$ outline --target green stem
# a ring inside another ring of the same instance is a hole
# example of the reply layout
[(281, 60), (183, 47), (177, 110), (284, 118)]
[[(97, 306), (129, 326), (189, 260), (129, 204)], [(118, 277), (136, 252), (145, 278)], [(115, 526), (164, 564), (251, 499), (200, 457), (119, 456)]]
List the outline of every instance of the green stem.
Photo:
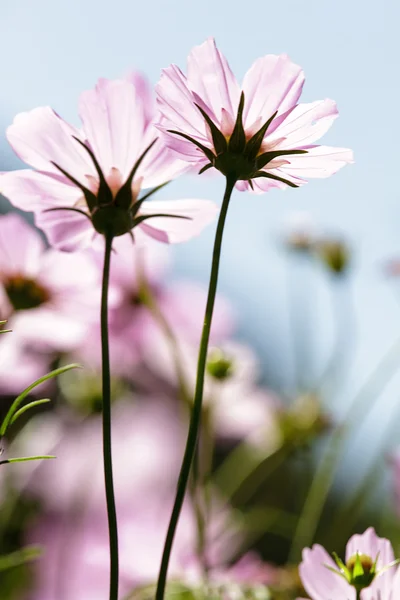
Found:
[(175, 500), (165, 542), (160, 568), (155, 599), (163, 600), (164, 596), (169, 562), (174, 538), (187, 486), (193, 459), (196, 449), (199, 429), (201, 421), (204, 381), (209, 339), (218, 279), (219, 266), (224, 226), (231, 196), (236, 180), (232, 178), (227, 177), (225, 192), (217, 227), (214, 245), (208, 294), (198, 360), (196, 383), (193, 408), (185, 450), (178, 482)]
[(105, 235), (105, 247), (101, 304), (101, 334), (102, 356), (102, 374), (103, 408), (102, 414), (103, 422), (103, 453), (105, 486), (109, 533), (110, 559), (110, 585), (109, 596), (110, 600), (118, 600), (119, 559), (118, 552), (118, 540), (117, 521), (114, 490), (112, 460), (111, 429), (111, 385), (110, 368), (108, 322), (108, 295), (111, 255), (113, 238), (109, 235)]

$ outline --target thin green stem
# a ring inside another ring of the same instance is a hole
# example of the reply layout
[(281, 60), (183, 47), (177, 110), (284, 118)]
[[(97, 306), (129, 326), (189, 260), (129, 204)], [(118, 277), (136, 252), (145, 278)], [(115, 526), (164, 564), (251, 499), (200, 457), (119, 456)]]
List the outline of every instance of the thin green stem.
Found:
[(108, 327), (108, 294), (112, 245), (113, 237), (106, 234), (102, 287), (101, 308), (101, 334), (102, 356), (102, 379), (103, 401), (102, 420), (103, 418), (103, 454), (105, 485), (108, 521), (109, 533), (110, 559), (110, 585), (109, 596), (110, 600), (118, 600), (119, 565), (117, 520), (116, 511), (113, 478), (111, 432), (111, 386)]
[(196, 383), (193, 408), (183, 460), (177, 486), (176, 496), (166, 537), (159, 573), (155, 600), (163, 600), (164, 596), (169, 562), (174, 538), (190, 474), (191, 467), (197, 444), (199, 430), (201, 422), (203, 393), (205, 373), (209, 339), (217, 286), (222, 241), (224, 226), (231, 196), (236, 180), (232, 178), (227, 177), (225, 192), (217, 227), (214, 245), (208, 294), (198, 360)]

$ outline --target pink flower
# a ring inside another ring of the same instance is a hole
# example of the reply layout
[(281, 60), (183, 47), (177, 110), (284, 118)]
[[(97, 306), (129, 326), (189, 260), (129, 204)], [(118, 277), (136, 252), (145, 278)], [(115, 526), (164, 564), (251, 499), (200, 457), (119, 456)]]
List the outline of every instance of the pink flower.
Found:
[(24, 344), (28, 344), (45, 351), (71, 349), (83, 339), (91, 318), (97, 316), (99, 272), (88, 256), (77, 255), (73, 256), (53, 250), (47, 250), (41, 236), (21, 216), (11, 213), (0, 217), (0, 311), (1, 319), (6, 319), (15, 336)]
[(157, 138), (158, 133), (150, 121), (155, 115), (147, 84), (140, 75), (134, 74), (128, 80), (99, 80), (95, 89), (82, 93), (79, 104), (79, 111), (82, 122), (82, 130), (68, 124), (49, 107), (41, 107), (18, 115), (7, 131), (8, 140), (20, 158), (35, 169), (2, 173), (0, 180), (0, 190), (17, 208), (34, 212), (37, 226), (44, 230), (52, 246), (62, 250), (70, 251), (89, 246), (98, 235), (108, 229), (115, 237), (129, 232), (135, 226), (135, 239), (140, 240), (144, 234), (163, 242), (171, 243), (184, 241), (199, 233), (215, 216), (217, 208), (212, 202), (195, 200), (179, 200), (167, 202), (141, 202), (139, 196), (141, 189), (157, 188), (183, 172), (187, 166), (181, 161), (171, 159), (168, 152)]
[[(19, 394), (27, 387), (37, 379), (50, 371), (50, 366), (51, 358), (47, 353), (43, 353), (36, 351), (32, 348), (24, 345), (15, 333), (13, 332), (0, 335), (0, 393), (13, 395)], [(34, 390), (32, 394), (40, 393), (40, 390)]]
[[(251, 348), (230, 340), (222, 340), (217, 347), (212, 347), (209, 352), (205, 378), (204, 407), (208, 412), (208, 419), (211, 419), (217, 435), (223, 438), (233, 440), (245, 438), (252, 445), (272, 452), (281, 442), (281, 436), (278, 425), (277, 410), (280, 405), (278, 398), (268, 391), (257, 387), (259, 372), (258, 361)], [(177, 375), (170, 349), (166, 340), (157, 338), (157, 344), (146, 344), (146, 355), (148, 368), (156, 371), (161, 378), (177, 386)], [(179, 339), (181, 366), (191, 393), (194, 392), (198, 351), (197, 345), (186, 340)]]
[[(346, 548), (346, 564), (340, 568), (328, 554), (323, 547), (317, 544), (310, 549), (306, 548), (303, 551), (303, 559), (299, 568), (300, 576), (304, 587), (312, 600), (356, 600), (358, 589), (361, 600), (396, 600), (400, 595), (400, 569), (393, 567), (394, 556), (392, 546), (388, 540), (377, 536), (373, 528), (369, 528), (362, 535), (356, 534), (351, 537)], [(357, 564), (361, 571), (357, 574)]]
[(353, 160), (352, 152), (348, 149), (320, 146), (314, 144), (329, 128), (339, 113), (332, 99), (303, 104), (298, 104), (304, 82), (304, 72), (285, 55), (268, 55), (257, 60), (246, 74), (241, 89), (224, 56), (211, 38), (193, 49), (188, 58), (187, 76), (174, 64), (164, 70), (157, 86), (158, 103), (162, 118), (158, 127), (163, 133), (166, 142), (176, 155), (198, 169), (216, 168), (226, 175), (234, 173), (239, 191), (251, 188), (255, 193), (262, 193), (273, 187), (300, 186), (309, 178), (328, 177)]
[[(146, 285), (163, 316), (168, 322), (176, 336), (197, 344), (200, 338), (202, 320), (206, 299), (205, 292), (201, 286), (186, 282), (167, 283), (170, 278), (164, 252), (160, 253), (158, 244), (151, 242), (144, 247), (133, 247), (130, 238), (118, 238), (115, 243), (115, 251), (112, 258), (111, 287), (116, 300), (109, 312), (110, 351), (113, 374), (125, 377), (142, 379), (143, 373), (135, 367), (145, 358), (154, 352), (153, 361), (157, 360), (157, 346), (165, 344), (165, 333), (142, 296), (141, 278), (145, 277)], [(96, 369), (100, 367), (101, 361), (100, 330), (98, 325), (94, 325), (90, 334), (74, 355), (73, 359)], [(231, 330), (232, 324), (231, 311), (226, 302), (218, 298), (213, 326), (213, 338), (217, 339)], [(100, 268), (101, 258), (97, 253), (97, 260)], [(170, 356), (170, 347), (168, 346), (166, 355)]]

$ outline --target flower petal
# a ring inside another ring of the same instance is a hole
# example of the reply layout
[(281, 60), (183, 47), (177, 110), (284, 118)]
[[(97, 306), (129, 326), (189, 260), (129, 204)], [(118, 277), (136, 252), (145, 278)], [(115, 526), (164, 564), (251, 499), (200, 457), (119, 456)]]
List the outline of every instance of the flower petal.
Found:
[(243, 82), (243, 91), (245, 96), (244, 119), (246, 127), (251, 127), (260, 117), (263, 124), (278, 110), (280, 114), (293, 107), (300, 97), (304, 81), (304, 72), (300, 67), (291, 61), (287, 55), (268, 55), (256, 60), (245, 76)]
[(269, 144), (277, 140), (281, 140), (274, 149), (291, 149), (303, 147), (312, 144), (323, 136), (329, 129), (338, 115), (337, 105), (333, 100), (325, 99), (325, 100), (304, 104), (300, 104), (287, 112), (286, 116), (281, 119), (277, 119), (278, 126), (274, 128), (274, 122), (272, 123), (269, 135), (265, 138), (264, 143)]
[(188, 84), (191, 90), (196, 93), (211, 110), (215, 118), (220, 122), (222, 115), (222, 111), (224, 108), (235, 121), (240, 94), (240, 87), (228, 64), (227, 60), (217, 48), (214, 38), (209, 38), (202, 44), (194, 48), (189, 55), (188, 59), (187, 78)]
[(75, 186), (65, 181), (62, 177), (50, 176), (37, 172), (26, 169), (0, 173), (0, 192), (9, 199), (13, 205), (22, 210), (36, 212), (57, 206), (72, 207), (82, 196), (82, 192)]
[(45, 245), (38, 232), (19, 215), (14, 213), (10, 213), (0, 217), (0, 270), (2, 275), (24, 275), (30, 277), (35, 277), (40, 267), (40, 259), (45, 249)]
[(35, 223), (39, 228), (43, 230), (51, 246), (59, 250), (70, 252), (87, 248), (92, 242), (96, 234), (90, 221), (82, 215), (68, 211), (56, 211), (52, 212), (42, 212), (35, 215)]
[(350, 149), (324, 146), (315, 146), (307, 150), (307, 154), (299, 155), (287, 156), (288, 163), (276, 169), (269, 171), (292, 181), (298, 185), (301, 183), (295, 179), (301, 178), (303, 179), (314, 178), (325, 178), (332, 175), (348, 164), (353, 162), (353, 153)]
[(105, 175), (109, 174), (112, 168), (116, 168), (121, 172), (123, 179), (127, 177), (141, 152), (146, 122), (143, 100), (130, 80), (115, 80), (99, 79), (95, 89), (87, 91), (81, 94), (79, 102), (79, 112), (83, 125), (83, 129), (93, 151), (96, 156)]
[(139, 227), (143, 232), (159, 241), (167, 243), (176, 243), (186, 241), (199, 234), (210, 223), (214, 220), (218, 212), (218, 208), (213, 202), (205, 200), (177, 200), (173, 201), (153, 201), (143, 204), (141, 210), (141, 214), (145, 215), (158, 214), (168, 214), (179, 217), (187, 217), (185, 218), (161, 217), (154, 217), (145, 222), (140, 224)]
[(60, 173), (52, 163), (53, 161), (86, 186), (86, 174), (95, 174), (92, 163), (87, 153), (73, 137), (82, 138), (79, 131), (65, 122), (49, 107), (40, 107), (27, 112), (21, 113), (16, 116), (13, 123), (7, 130), (7, 138), (16, 153), (24, 162), (41, 171), (49, 172), (60, 175)]
[(299, 567), (299, 571), (303, 586), (312, 600), (327, 600), (331, 598), (337, 600), (356, 600), (356, 592), (355, 588), (351, 586), (338, 574), (333, 573), (327, 566), (337, 569), (337, 566), (322, 546), (316, 544), (310, 549), (306, 547), (303, 551), (303, 559)]

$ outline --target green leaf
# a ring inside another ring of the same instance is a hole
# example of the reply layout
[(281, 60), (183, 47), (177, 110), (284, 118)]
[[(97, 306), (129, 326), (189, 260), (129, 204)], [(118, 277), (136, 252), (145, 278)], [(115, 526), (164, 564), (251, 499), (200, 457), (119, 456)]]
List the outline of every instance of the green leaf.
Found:
[(254, 135), (247, 143), (245, 153), (250, 159), (255, 159), (258, 154), (267, 131), (270, 125), (275, 118), (278, 111), (276, 111), (266, 122)]
[(27, 462), (37, 460), (43, 460), (54, 459), (57, 457), (53, 455), (35, 455), (37, 456), (25, 457), (21, 457), (11, 458), (0, 461), (0, 465), (6, 464), (10, 464), (22, 462)]
[(6, 415), (0, 428), (0, 437), (4, 436), (10, 424), (13, 417), (20, 405), (33, 389), (42, 383), (60, 375), (66, 372), (76, 368), (83, 368), (82, 366), (76, 363), (73, 363), (54, 370), (36, 380), (23, 391), (14, 401), (12, 405)]
[(245, 99), (243, 91), (241, 94), (238, 110), (237, 116), (234, 128), (231, 136), (229, 141), (228, 148), (230, 152), (237, 153), (241, 153), (244, 151), (246, 144), (246, 137), (243, 125), (243, 119), (242, 121), (244, 105)]
[(206, 121), (210, 129), (214, 147), (217, 154), (218, 155), (227, 151), (228, 147), (227, 141), (225, 137), (208, 115), (200, 106), (196, 104), (196, 106), (201, 113), (203, 117)]
[(43, 553), (42, 547), (36, 545), (32, 545), (21, 549), (7, 555), (0, 556), (0, 572), (28, 563), (40, 557)]
[(15, 412), (10, 422), (10, 426), (11, 425), (23, 414), (30, 409), (43, 404), (51, 402), (52, 401), (48, 398), (44, 398), (36, 401), (33, 401), (24, 406)]

